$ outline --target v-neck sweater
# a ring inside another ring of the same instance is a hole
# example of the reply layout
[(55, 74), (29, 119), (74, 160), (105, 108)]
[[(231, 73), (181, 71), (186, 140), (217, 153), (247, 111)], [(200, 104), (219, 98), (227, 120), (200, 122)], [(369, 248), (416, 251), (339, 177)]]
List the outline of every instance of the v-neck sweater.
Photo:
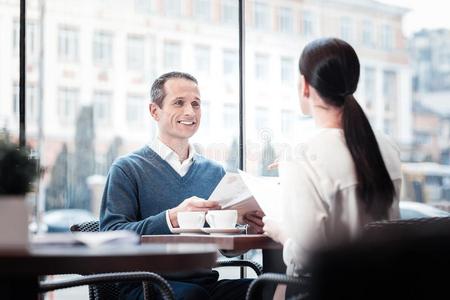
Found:
[(134, 231), (141, 235), (148, 234), (171, 234), (170, 230), (166, 221), (166, 210), (177, 206), (184, 200), (194, 195), (207, 200), (225, 173), (224, 169), (218, 164), (197, 154), (193, 158), (193, 162), (185, 176), (180, 176), (172, 167), (149, 147), (146, 146), (116, 160), (111, 167), (108, 174), (102, 201), (100, 216), (100, 227), (101, 231), (126, 229)]

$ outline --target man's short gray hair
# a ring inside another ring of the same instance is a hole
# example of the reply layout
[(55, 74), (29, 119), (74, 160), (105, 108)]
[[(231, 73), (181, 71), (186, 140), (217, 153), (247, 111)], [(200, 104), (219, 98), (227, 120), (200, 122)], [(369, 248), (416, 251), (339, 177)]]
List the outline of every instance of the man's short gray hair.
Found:
[(162, 108), (164, 97), (165, 99), (166, 93), (164, 87), (165, 83), (170, 79), (178, 78), (181, 79), (185, 79), (194, 82), (195, 84), (199, 84), (198, 83), (197, 79), (193, 76), (187, 73), (181, 72), (170, 72), (162, 75), (156, 79), (152, 85), (150, 94), (151, 98), (151, 101), (156, 104), (161, 108)]

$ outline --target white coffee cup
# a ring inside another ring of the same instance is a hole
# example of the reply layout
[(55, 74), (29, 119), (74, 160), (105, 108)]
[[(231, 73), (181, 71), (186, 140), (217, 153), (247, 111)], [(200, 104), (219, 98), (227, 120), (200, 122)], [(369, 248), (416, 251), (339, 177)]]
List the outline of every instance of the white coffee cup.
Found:
[(205, 220), (205, 212), (197, 211), (193, 211), (189, 212), (178, 212), (177, 215), (178, 223), (180, 227), (180, 228), (193, 229), (201, 228), (204, 226)]
[(215, 228), (226, 229), (235, 228), (237, 222), (238, 216), (237, 210), (210, 210), (206, 215), (206, 220), (210, 226), (211, 228)]

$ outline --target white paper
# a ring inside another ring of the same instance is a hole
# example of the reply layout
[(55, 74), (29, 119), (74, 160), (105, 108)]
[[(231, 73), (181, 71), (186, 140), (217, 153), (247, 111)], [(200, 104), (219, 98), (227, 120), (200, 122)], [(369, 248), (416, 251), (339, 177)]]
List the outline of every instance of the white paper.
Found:
[(279, 220), (281, 217), (281, 209), (279, 206), (280, 189), (278, 177), (259, 177), (253, 176), (245, 172), (239, 170), (239, 173), (235, 173), (227, 172), (208, 199), (218, 201), (223, 209), (237, 209), (239, 216), (238, 222), (242, 222), (242, 216), (249, 211), (262, 210), (266, 215)]

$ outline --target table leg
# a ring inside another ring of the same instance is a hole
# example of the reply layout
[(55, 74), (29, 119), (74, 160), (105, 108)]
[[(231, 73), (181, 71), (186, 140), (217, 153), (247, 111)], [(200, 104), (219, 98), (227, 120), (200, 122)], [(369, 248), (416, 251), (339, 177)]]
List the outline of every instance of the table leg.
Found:
[[(282, 249), (267, 249), (263, 250), (262, 249), (263, 271), (265, 273), (269, 272), (274, 273), (280, 273), (285, 274), (286, 271), (286, 267), (283, 261), (282, 254)], [(276, 285), (266, 285), (262, 293), (262, 299), (267, 300), (272, 299), (275, 291)]]

